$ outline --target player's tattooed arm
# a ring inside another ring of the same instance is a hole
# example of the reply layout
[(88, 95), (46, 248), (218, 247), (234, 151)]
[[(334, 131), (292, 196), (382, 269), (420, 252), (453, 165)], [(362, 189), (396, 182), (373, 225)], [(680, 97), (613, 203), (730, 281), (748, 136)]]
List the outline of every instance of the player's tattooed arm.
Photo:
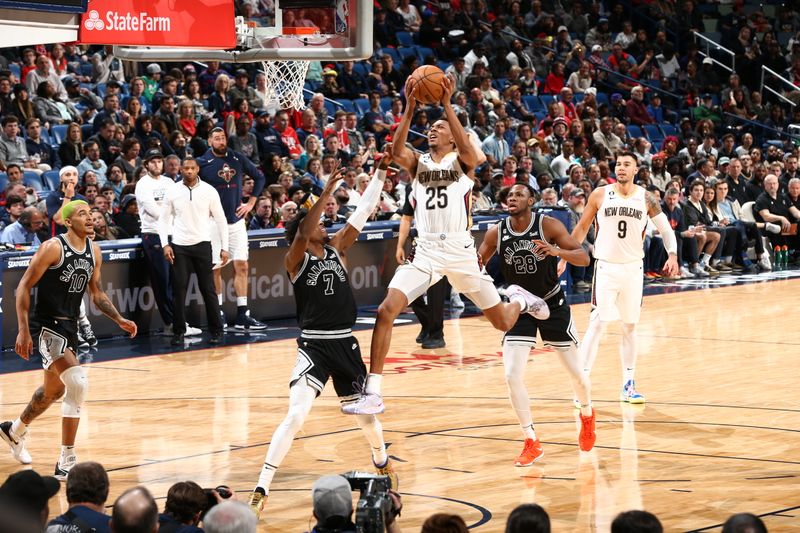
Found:
[(648, 211), (648, 215), (651, 219), (656, 216), (662, 212), (660, 202), (656, 196), (656, 195), (648, 191), (645, 194), (645, 198)]

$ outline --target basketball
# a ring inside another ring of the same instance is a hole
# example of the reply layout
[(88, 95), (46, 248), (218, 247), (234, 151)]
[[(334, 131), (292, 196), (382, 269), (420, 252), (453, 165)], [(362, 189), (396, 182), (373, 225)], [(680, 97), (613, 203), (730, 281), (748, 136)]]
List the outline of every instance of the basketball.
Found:
[(418, 68), (411, 74), (411, 78), (414, 82), (416, 88), (416, 96), (419, 101), (425, 104), (440, 104), (443, 94), (443, 82), (445, 75), (443, 71), (435, 66), (429, 65), (425, 65)]

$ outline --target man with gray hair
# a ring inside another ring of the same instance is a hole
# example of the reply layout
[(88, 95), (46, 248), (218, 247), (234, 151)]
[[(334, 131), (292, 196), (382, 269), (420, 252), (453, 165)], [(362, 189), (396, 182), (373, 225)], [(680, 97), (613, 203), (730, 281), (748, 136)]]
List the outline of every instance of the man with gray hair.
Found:
[(203, 530), (207, 533), (255, 533), (257, 526), (257, 517), (247, 505), (242, 502), (231, 500), (226, 500), (211, 508), (205, 516), (203, 523)]

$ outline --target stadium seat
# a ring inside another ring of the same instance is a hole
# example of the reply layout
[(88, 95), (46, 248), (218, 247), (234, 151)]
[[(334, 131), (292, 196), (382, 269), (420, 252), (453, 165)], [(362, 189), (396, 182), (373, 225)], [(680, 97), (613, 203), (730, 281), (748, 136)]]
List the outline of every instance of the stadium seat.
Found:
[(346, 99), (337, 99), (336, 102), (340, 108), (347, 112), (355, 112), (356, 110), (352, 100)]
[(36, 191), (41, 191), (45, 189), (44, 184), (40, 175), (34, 172), (30, 171), (24, 171), (23, 182), (26, 186), (30, 187)]
[(409, 57), (416, 56), (416, 49), (414, 48), (399, 48), (401, 49), (397, 49), (397, 52), (400, 57), (399, 63), (400, 62), (402, 63), (405, 59)]
[(642, 131), (640, 127), (635, 125), (627, 125), (626, 128), (628, 132), (628, 135), (632, 137), (633, 138), (638, 138), (644, 136)]
[(609, 104), (609, 97), (607, 92), (603, 91), (598, 91), (596, 95), (596, 99), (598, 106), (601, 105), (605, 104), (607, 107)]
[(436, 58), (436, 55), (433, 49), (428, 47), (416, 46), (415, 49), (419, 60), (421, 64), (424, 64), (427, 58), (430, 57)]
[(92, 73), (92, 65), (89, 63), (81, 63), (80, 65), (81, 75), (84, 76), (91, 77)]
[(47, 190), (55, 191), (59, 189), (60, 183), (59, 172), (55, 170), (51, 170), (43, 173), (41, 177), (44, 185)]
[(584, 98), (584, 93), (575, 93), (573, 96), (573, 102), (576, 104), (583, 102)]
[(553, 102), (555, 101), (555, 97), (553, 95), (547, 94), (540, 94), (539, 97), (542, 103), (544, 109), (547, 110), (548, 106)]
[(654, 143), (659, 142), (663, 140), (664, 136), (661, 131), (656, 125), (652, 124), (644, 125), (644, 129), (648, 139)]
[(670, 124), (664, 123), (659, 125), (663, 133), (664, 137), (671, 136), (678, 136), (678, 132), (676, 127)]
[(524, 102), (530, 111), (534, 112), (545, 110), (545, 109), (540, 100), (538, 96), (534, 95), (524, 95), (522, 98), (523, 102)]
[(403, 47), (413, 47), (414, 43), (412, 35), (410, 32), (398, 31), (396, 35), (399, 45)]
[(89, 139), (93, 134), (93, 124), (89, 123), (90, 124), (85, 124), (81, 125), (82, 139), (85, 141)]
[(95, 86), (95, 90), (96, 94), (102, 98), (106, 97), (107, 91), (107, 85), (104, 83), (100, 83)]
[(9, 71), (18, 79), (20, 79), (21, 75), (21, 67), (16, 63), (9, 63)]
[(324, 102), (324, 105), (327, 111), (330, 118), (332, 118), (336, 111), (340, 109), (340, 106), (337, 106), (335, 102), (330, 100), (327, 97)]
[(387, 112), (391, 110), (392, 97), (383, 97), (382, 96), (380, 106), (381, 104), (381, 109), (385, 112)]
[(353, 103), (356, 109), (360, 116), (364, 116), (363, 115), (370, 110), (369, 100), (364, 98), (354, 99)]
[(437, 65), (442, 71), (446, 71), (451, 65), (451, 63), (446, 61), (440, 61), (442, 60), (438, 61), (437, 60)]
[(0, 172), (0, 189), (5, 190), (8, 184), (8, 177), (6, 173), (7, 172)]
[(364, 61), (354, 62), (354, 72), (361, 74), (361, 75), (366, 77), (369, 74), (370, 68)]
[[(402, 57), (397, 49), (391, 48), (383, 48), (379, 51), (381, 55), (386, 54), (390, 55), (393, 59), (396, 64), (402, 63)], [(413, 51), (409, 50), (410, 55), (413, 55), (415, 53)], [(370, 67), (368, 71), (372, 68)]]

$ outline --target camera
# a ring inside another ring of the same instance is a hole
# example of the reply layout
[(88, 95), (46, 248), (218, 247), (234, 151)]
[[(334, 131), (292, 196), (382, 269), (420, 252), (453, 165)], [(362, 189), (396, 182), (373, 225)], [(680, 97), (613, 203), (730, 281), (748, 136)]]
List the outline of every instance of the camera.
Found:
[(388, 476), (352, 471), (341, 475), (347, 479), (352, 490), (360, 493), (355, 512), (355, 524), (357, 533), (383, 533), (385, 529), (385, 520), (388, 512), (394, 512), (392, 499), (389, 493), (391, 482)]
[(230, 499), (233, 493), (229, 487), (221, 485), (213, 489), (209, 488), (202, 489), (206, 497), (206, 504), (201, 514), (201, 520), (208, 511), (218, 503), (217, 497), (214, 493), (215, 490), (222, 499)]

